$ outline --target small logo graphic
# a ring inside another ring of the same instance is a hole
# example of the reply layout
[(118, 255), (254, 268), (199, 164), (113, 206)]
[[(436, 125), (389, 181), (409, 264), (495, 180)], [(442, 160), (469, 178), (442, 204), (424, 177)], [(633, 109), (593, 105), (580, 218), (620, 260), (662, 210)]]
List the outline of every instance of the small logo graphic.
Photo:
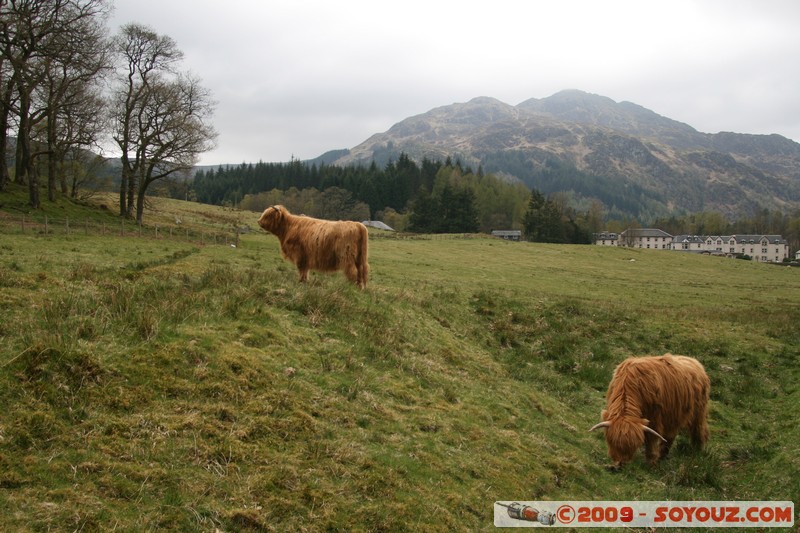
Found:
[(556, 522), (556, 517), (553, 513), (546, 511), (541, 511), (533, 507), (516, 502), (514, 502), (508, 505), (498, 502), (495, 503), (498, 505), (506, 508), (508, 516), (513, 519), (531, 522), (537, 522), (543, 525), (552, 525)]

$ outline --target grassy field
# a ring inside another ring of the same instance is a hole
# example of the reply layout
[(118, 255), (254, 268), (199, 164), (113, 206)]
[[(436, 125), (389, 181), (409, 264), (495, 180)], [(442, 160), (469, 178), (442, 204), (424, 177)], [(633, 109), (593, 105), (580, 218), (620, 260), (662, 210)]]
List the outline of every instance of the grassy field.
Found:
[[(127, 236), (0, 234), (0, 530), (366, 531), (491, 530), (496, 500), (800, 500), (800, 392), (800, 269), (667, 252), (505, 242), (488, 238), (404, 239), (373, 231), (370, 243), (371, 282), (366, 292), (357, 290), (340, 275), (313, 275), (309, 284), (298, 284), (295, 269), (280, 258), (276, 238), (255, 232), (244, 235), (238, 247)], [(711, 440), (705, 452), (693, 453), (681, 437), (669, 457), (655, 468), (645, 464), (641, 454), (620, 472), (611, 472), (602, 434), (587, 431), (598, 419), (612, 370), (625, 356), (670, 352), (694, 356), (704, 362), (712, 381)], [(144, 221), (181, 214), (201, 226), (255, 225), (257, 215), (159, 199)]]

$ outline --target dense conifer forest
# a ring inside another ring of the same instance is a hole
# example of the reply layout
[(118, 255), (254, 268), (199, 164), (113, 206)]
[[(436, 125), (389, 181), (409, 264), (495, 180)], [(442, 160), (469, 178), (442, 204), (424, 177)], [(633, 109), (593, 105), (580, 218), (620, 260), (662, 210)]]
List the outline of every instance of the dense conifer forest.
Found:
[(374, 161), (369, 165), (334, 166), (293, 160), (285, 163), (255, 163), (198, 171), (190, 187), (196, 201), (214, 205), (228, 205), (259, 212), (268, 205), (281, 203), (294, 212), (327, 219), (381, 220), (396, 230), (429, 233), (489, 232), (495, 229), (520, 229), (527, 241), (559, 243), (591, 243), (593, 234), (603, 230), (622, 231), (630, 227), (656, 227), (673, 234), (780, 234), (788, 239), (792, 250), (800, 247), (800, 214), (764, 209), (751, 216), (744, 216), (732, 221), (717, 212), (665, 213), (651, 209), (635, 186), (620, 187), (618, 191), (604, 190), (600, 184), (592, 197), (578, 196), (571, 184), (592, 182), (592, 176), (553, 160), (523, 182), (485, 171), (482, 165), (476, 171), (457, 160), (436, 161), (425, 158), (418, 164), (404, 152), (381, 167)]

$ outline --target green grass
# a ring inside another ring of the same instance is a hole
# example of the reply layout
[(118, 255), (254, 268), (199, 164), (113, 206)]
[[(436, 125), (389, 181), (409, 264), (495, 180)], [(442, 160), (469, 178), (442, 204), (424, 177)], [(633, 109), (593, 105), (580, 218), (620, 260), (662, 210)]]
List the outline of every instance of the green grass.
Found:
[[(505, 242), (491, 239), (396, 239), (374, 234), (370, 244), (371, 283), (359, 292), (340, 275), (313, 275), (309, 284), (298, 284), (295, 269), (281, 259), (274, 236), (246, 234), (238, 248), (132, 237), (0, 235), (0, 530), (365, 530), (491, 530), (494, 500), (720, 500), (796, 500), (800, 490), (800, 430), (797, 424), (800, 332), (800, 270), (677, 253)], [(705, 364), (712, 381), (711, 441), (704, 453), (694, 453), (682, 438), (665, 461), (651, 469), (640, 455), (620, 472), (610, 473), (603, 435), (586, 431), (598, 418), (613, 367), (628, 355), (667, 352), (696, 356)], [(165, 201), (163, 210), (207, 210), (207, 206)], [(219, 211), (247, 223), (255, 215)]]

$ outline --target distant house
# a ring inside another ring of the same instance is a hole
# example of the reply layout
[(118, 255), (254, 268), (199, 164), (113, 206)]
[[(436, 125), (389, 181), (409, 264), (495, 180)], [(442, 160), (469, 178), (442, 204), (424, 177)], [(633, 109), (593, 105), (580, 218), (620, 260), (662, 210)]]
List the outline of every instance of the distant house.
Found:
[(705, 241), (704, 237), (696, 235), (678, 235), (673, 237), (671, 248), (673, 250), (693, 252), (700, 252), (704, 250), (705, 245)]
[(673, 236), (659, 229), (649, 228), (631, 228), (619, 234), (618, 242), (618, 246), (637, 248), (650, 249), (669, 250), (672, 246)]
[(800, 261), (800, 250), (797, 250), (795, 253), (795, 259), (796, 261)]
[(521, 241), (521, 230), (492, 230), (490, 235), (506, 240), (517, 241)]
[[(711, 254), (724, 255), (732, 257), (746, 255), (759, 262), (781, 262), (789, 256), (788, 249), (788, 242), (779, 235), (713, 235), (709, 236), (677, 236), (673, 244), (673, 250), (690, 251)], [(687, 240), (691, 243), (687, 245)]]
[(727, 236), (710, 237), (713, 246), (727, 255), (735, 256), (738, 255), (749, 255), (754, 261), (765, 262), (781, 262), (789, 257), (789, 248), (788, 241), (779, 235), (733, 235)]
[(603, 246), (617, 246), (619, 235), (613, 232), (602, 232), (594, 234), (595, 240), (595, 244)]
[[(605, 232), (596, 234), (595, 239), (596, 244), (650, 249), (671, 250), (733, 257), (745, 255), (759, 262), (781, 262), (789, 257), (789, 244), (781, 235), (681, 235), (673, 236), (659, 229), (645, 228), (643, 229), (629, 229), (619, 234)], [(795, 256), (800, 259), (800, 251)]]

